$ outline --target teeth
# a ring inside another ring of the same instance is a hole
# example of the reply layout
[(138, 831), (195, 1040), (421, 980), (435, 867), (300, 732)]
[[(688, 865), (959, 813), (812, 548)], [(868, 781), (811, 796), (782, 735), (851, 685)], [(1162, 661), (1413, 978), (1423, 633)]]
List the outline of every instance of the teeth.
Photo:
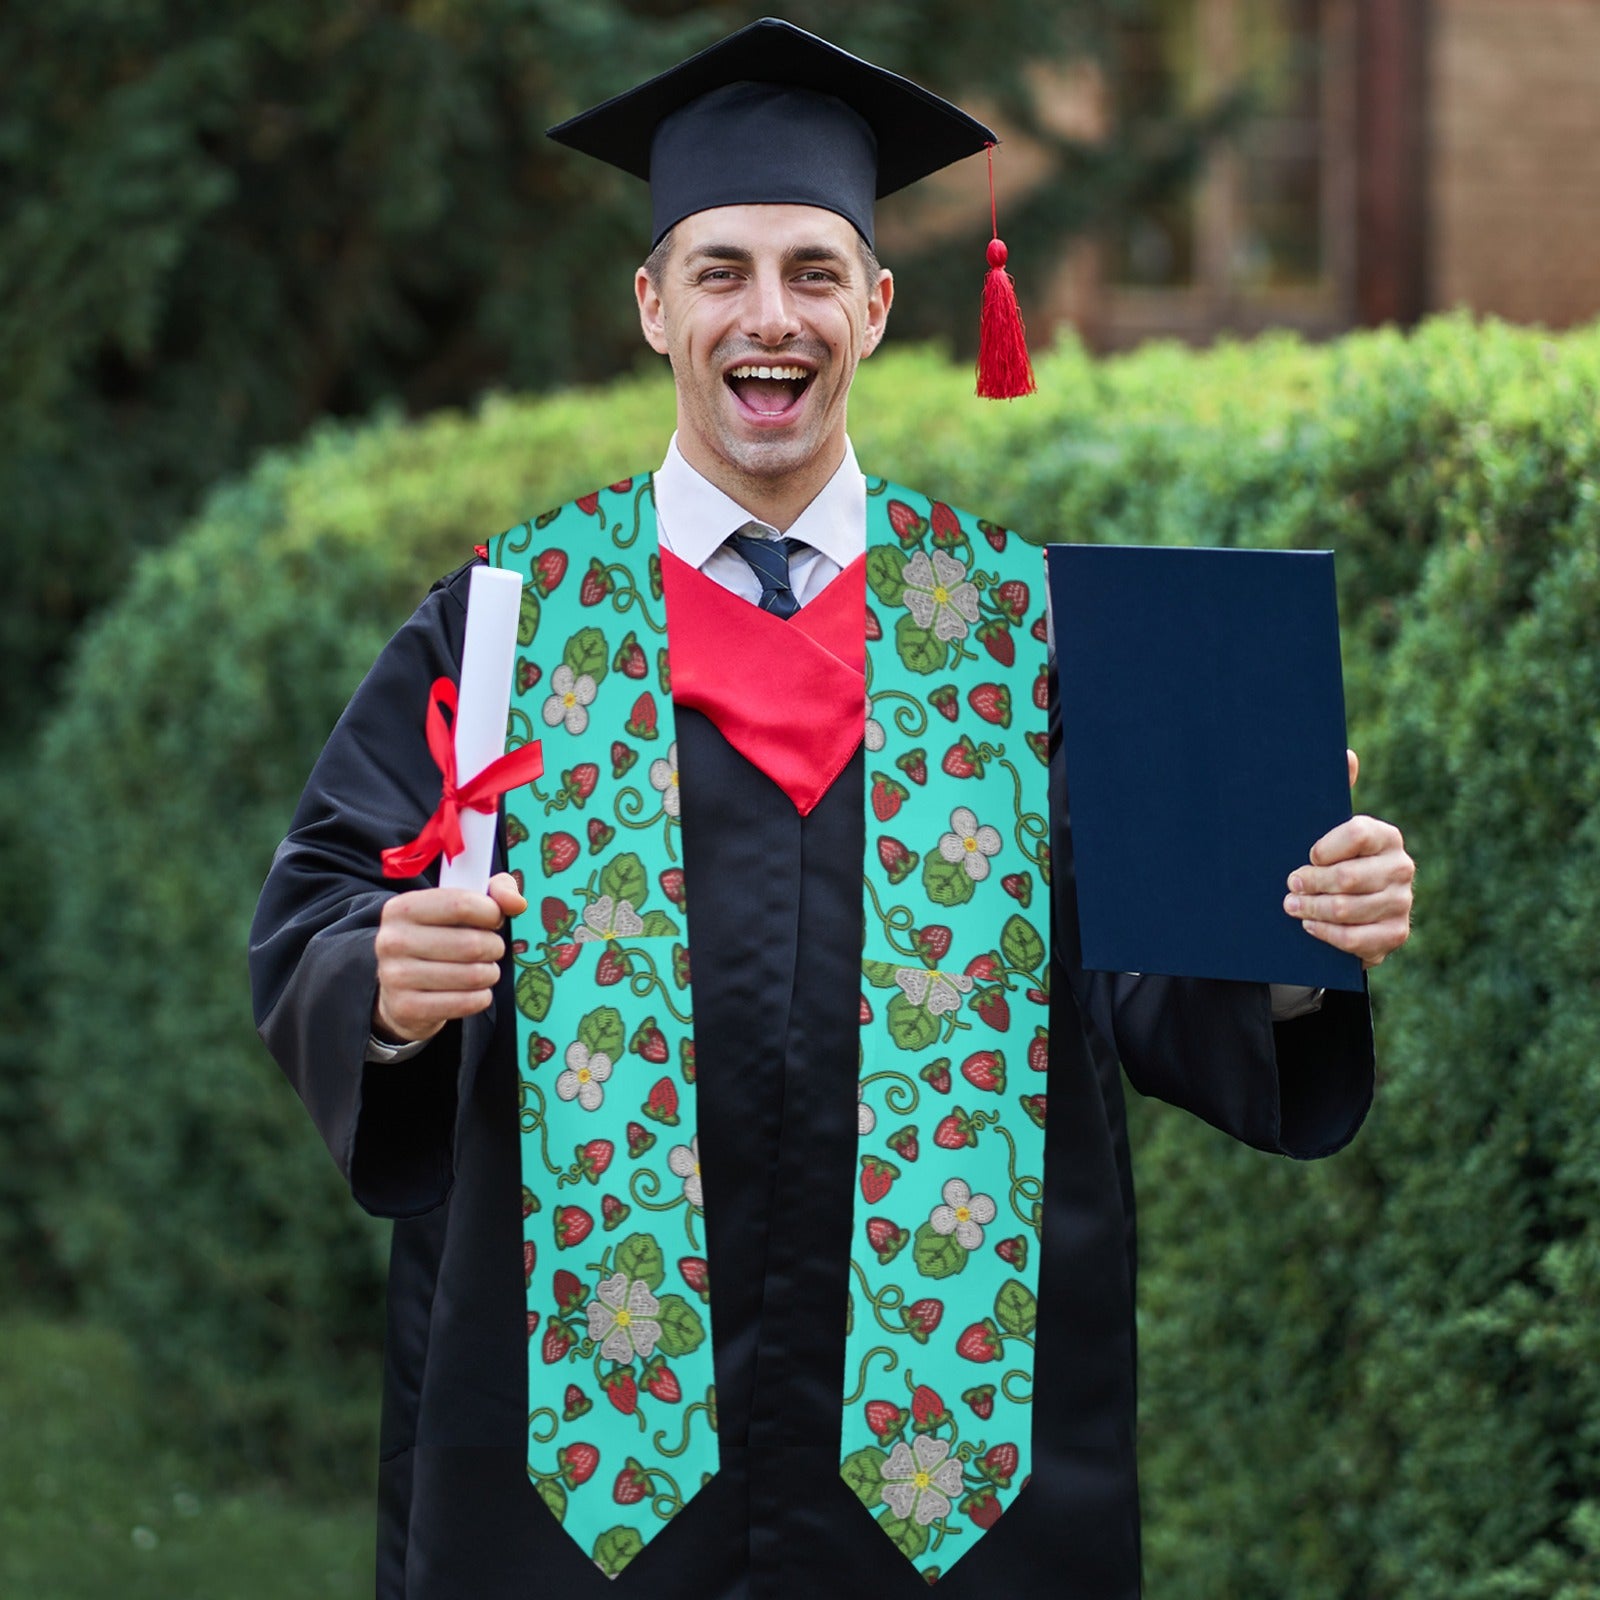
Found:
[(796, 366), (765, 366), (746, 365), (733, 369), (728, 375), (735, 379), (771, 379), (803, 381), (809, 376), (807, 370)]

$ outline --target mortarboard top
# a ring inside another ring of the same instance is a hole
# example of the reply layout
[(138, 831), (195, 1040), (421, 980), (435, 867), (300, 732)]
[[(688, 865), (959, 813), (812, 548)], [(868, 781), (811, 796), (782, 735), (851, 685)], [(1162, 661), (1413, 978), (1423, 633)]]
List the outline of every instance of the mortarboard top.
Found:
[(814, 205), (840, 214), (873, 243), (873, 201), (998, 141), (992, 131), (948, 101), (780, 19), (756, 21), (654, 78), (548, 130), (550, 138), (650, 181), (654, 243), (688, 214), (724, 205), (774, 203)]

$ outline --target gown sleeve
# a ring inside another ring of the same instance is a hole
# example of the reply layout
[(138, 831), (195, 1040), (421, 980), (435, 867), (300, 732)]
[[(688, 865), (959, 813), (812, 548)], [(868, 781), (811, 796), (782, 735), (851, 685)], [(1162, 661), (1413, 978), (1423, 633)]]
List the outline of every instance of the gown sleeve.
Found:
[(1117, 1057), (1138, 1092), (1176, 1105), (1255, 1148), (1306, 1160), (1332, 1153), (1348, 1143), (1363, 1121), (1372, 1101), (1375, 1068), (1368, 994), (1327, 990), (1316, 1012), (1275, 1024), (1268, 984), (1087, 971), (1082, 967), (1068, 805), (1057, 708), (1051, 696), (1051, 854), (1058, 974), (1071, 984), (1080, 1012), (1101, 1043)]
[(449, 1025), (419, 1053), (402, 1062), (370, 1063), (365, 1059), (377, 982), (375, 936), (383, 904), (394, 892), (427, 886), (422, 878), (403, 883), (382, 877), (380, 851), (413, 838), (437, 804), (440, 777), (424, 740), (429, 685), (438, 676), (458, 677), (465, 618), (465, 566), (436, 586), (384, 650), (350, 702), (315, 765), (261, 893), (250, 937), (250, 969), (257, 1030), (297, 1091), (359, 1204), (377, 1216), (418, 1216), (442, 1204), (451, 1187), (459, 1071), (491, 1031), (488, 1015)]

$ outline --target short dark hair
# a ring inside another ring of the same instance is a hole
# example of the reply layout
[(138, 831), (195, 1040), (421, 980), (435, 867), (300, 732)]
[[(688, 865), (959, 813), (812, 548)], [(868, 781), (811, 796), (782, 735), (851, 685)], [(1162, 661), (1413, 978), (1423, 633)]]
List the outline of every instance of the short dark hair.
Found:
[[(675, 229), (668, 229), (649, 254), (643, 264), (643, 269), (653, 289), (659, 292), (663, 275), (673, 247)], [(874, 250), (859, 233), (855, 233), (858, 255), (869, 286), (875, 282), (882, 269)]]

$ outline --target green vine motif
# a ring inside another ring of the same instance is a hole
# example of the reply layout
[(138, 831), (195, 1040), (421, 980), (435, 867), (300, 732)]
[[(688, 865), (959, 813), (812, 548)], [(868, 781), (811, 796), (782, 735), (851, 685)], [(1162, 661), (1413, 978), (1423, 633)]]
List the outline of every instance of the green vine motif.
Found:
[(889, 1086), (884, 1092), (884, 1103), (889, 1112), (896, 1116), (906, 1116), (914, 1112), (920, 1101), (920, 1088), (907, 1074), (891, 1069), (885, 1069), (867, 1075), (860, 1080), (862, 1089), (880, 1081), (887, 1081)]
[(947, 1518), (939, 1518), (929, 1525), (932, 1536), (929, 1547), (929, 1553), (937, 1551), (947, 1536), (960, 1537), (966, 1530), (950, 1525)]
[(876, 1321), (885, 1332), (899, 1336), (911, 1336), (910, 1329), (902, 1324), (897, 1326), (889, 1321), (884, 1312), (900, 1310), (906, 1302), (905, 1290), (898, 1284), (891, 1283), (875, 1294), (860, 1264), (852, 1259), (851, 1268), (860, 1283), (862, 1291), (872, 1309)]
[(903, 904), (894, 906), (886, 913), (870, 878), (865, 878), (864, 885), (872, 910), (881, 923), (886, 941), (898, 952), (920, 962), (923, 958), (913, 945), (902, 941), (895, 936), (900, 933), (910, 933), (918, 927), (916, 919), (910, 909)]
[[(540, 1445), (551, 1442), (558, 1434), (561, 1424), (561, 1420), (557, 1412), (551, 1407), (539, 1407), (528, 1415), (528, 1426), (531, 1442)], [(559, 1471), (534, 1475), (530, 1466), (530, 1475), (545, 1480), (561, 1476)], [(536, 1424), (540, 1418), (549, 1418), (547, 1431), (543, 1433), (536, 1431)]]
[(601, 569), (606, 576), (614, 579), (614, 586), (608, 596), (611, 609), (620, 614), (636, 608), (644, 625), (656, 634), (666, 634), (666, 624), (664, 616), (659, 620), (652, 614), (646, 596), (637, 588), (632, 570), (627, 564), (605, 564)]
[(1014, 835), (1019, 851), (1036, 867), (1042, 867), (1042, 846), (1048, 846), (1049, 827), (1046, 820), (1040, 813), (1024, 810), (1024, 784), (1016, 767), (1011, 761), (1001, 759), (997, 764), (1009, 773), (1014, 789), (1014, 807), (1017, 817)]
[[(666, 984), (661, 977), (655, 961), (648, 953), (631, 944), (625, 947), (618, 943), (617, 951), (628, 958), (630, 966), (628, 981), (630, 993), (643, 1000), (659, 990), (659, 1002), (677, 1022), (685, 1026), (691, 1023), (691, 1014), (678, 1009)], [(641, 963), (648, 971), (632, 970), (635, 962)]]
[(673, 1458), (683, 1455), (689, 1447), (693, 1418), (696, 1413), (705, 1413), (709, 1420), (713, 1409), (707, 1401), (696, 1401), (687, 1406), (682, 1413), (682, 1435), (677, 1445), (668, 1445), (666, 1429), (658, 1429), (652, 1439), (652, 1447), (659, 1456)]
[[(543, 1093), (537, 1083), (523, 1077), (520, 1081), (520, 1093), (522, 1104), (519, 1120), (521, 1130), (524, 1135), (537, 1133), (539, 1138), (540, 1156), (548, 1173), (559, 1178), (565, 1169), (552, 1162), (548, 1153), (548, 1143), (549, 1131), (545, 1120), (546, 1102)], [(526, 1102), (531, 1098), (537, 1103), (531, 1110)]]
[(519, 707), (512, 707), (508, 714), (507, 749), (511, 750), (534, 742), (539, 737), (528, 714)]
[(856, 1387), (844, 1397), (843, 1405), (847, 1408), (859, 1402), (865, 1394), (869, 1383), (868, 1367), (874, 1357), (882, 1357), (884, 1362), (884, 1375), (887, 1376), (894, 1371), (898, 1363), (898, 1356), (888, 1346), (875, 1346), (862, 1355), (858, 1368), (858, 1381)]
[(627, 786), (618, 791), (614, 799), (613, 814), (619, 825), (636, 830), (650, 829), (659, 821), (665, 820), (664, 842), (668, 858), (674, 862), (678, 859), (674, 838), (679, 822), (666, 811), (664, 804), (652, 809), (651, 804), (637, 787)]
[[(702, 1214), (688, 1202), (687, 1195), (680, 1192), (676, 1198), (659, 1202), (653, 1198), (660, 1194), (663, 1186), (661, 1175), (654, 1168), (642, 1167), (635, 1171), (629, 1183), (629, 1197), (644, 1210), (661, 1213), (675, 1210), (683, 1206), (685, 1230), (691, 1247), (697, 1250), (701, 1247), (696, 1228), (696, 1219)], [(641, 1192), (641, 1185), (649, 1185), (647, 1194)]]
[(533, 521), (529, 520), (508, 531), (497, 540), (490, 542), (495, 548), (495, 565), (505, 565), (504, 556), (519, 553), (532, 547), (535, 535), (535, 527)]
[(930, 721), (927, 707), (916, 697), (902, 690), (885, 690), (871, 697), (874, 707), (881, 701), (896, 701), (892, 719), (898, 732), (911, 739), (921, 738), (926, 732)]
[[(1000, 1392), (1010, 1401), (1017, 1404), (1031, 1404), (1033, 1400), (1032, 1374), (1021, 1369), (1010, 1369), (1004, 1375), (999, 1385)], [(1010, 1382), (1014, 1379), (1022, 1379), (1028, 1382), (1027, 1393), (1015, 1393)], [(1004, 1337), (1023, 1337), (1007, 1335)]]
[[(997, 1134), (1004, 1140), (1009, 1152), (1007, 1166), (1010, 1188), (1008, 1199), (1012, 1211), (1021, 1222), (1032, 1230), (1037, 1238), (1042, 1237), (1041, 1210), (1043, 1188), (1041, 1179), (1027, 1174), (1019, 1176), (1017, 1169), (1018, 1154), (1012, 1134), (1003, 1124), (996, 1127)], [(1030, 1204), (1026, 1212), (1018, 1202), (1019, 1195)], [(977, 1112), (972, 1119), (975, 1125), (979, 1116), (990, 1114)]]
[(617, 549), (630, 549), (638, 540), (643, 520), (641, 507), (644, 499), (648, 494), (653, 501), (653, 487), (651, 481), (647, 476), (634, 493), (632, 503), (632, 527), (625, 534), (620, 520), (609, 529), (610, 536)]
[[(675, 1479), (663, 1469), (655, 1467), (645, 1469), (652, 1483), (651, 1506), (652, 1512), (662, 1521), (668, 1520), (684, 1507), (686, 1501)], [(670, 1485), (670, 1490), (655, 1488), (655, 1481), (658, 1477)]]

